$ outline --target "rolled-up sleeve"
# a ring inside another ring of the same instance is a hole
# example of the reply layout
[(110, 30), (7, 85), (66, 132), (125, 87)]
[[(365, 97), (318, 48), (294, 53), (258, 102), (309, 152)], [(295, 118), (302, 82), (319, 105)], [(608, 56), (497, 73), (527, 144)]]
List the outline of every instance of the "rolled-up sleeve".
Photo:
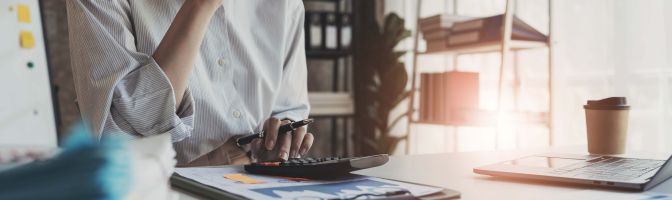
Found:
[(85, 0), (67, 0), (71, 56), (71, 63), (80, 111), (84, 119), (88, 121), (99, 138), (103, 134), (116, 134), (120, 133), (138, 137), (160, 134), (170, 134), (174, 143), (190, 136), (193, 130), (194, 118), (194, 100), (188, 88), (180, 105), (176, 105), (175, 96), (173, 89), (167, 77), (159, 66), (149, 54), (138, 52), (136, 49), (128, 2), (124, 0), (95, 1)]
[(293, 8), (293, 14), (287, 17), (289, 26), (285, 26), (289, 29), (284, 33), (288, 33), (286, 38), (287, 44), (285, 48), (285, 60), (283, 68), (283, 74), (282, 81), (276, 101), (273, 108), (273, 117), (281, 119), (301, 120), (306, 118), (309, 114), (310, 106), (308, 101), (307, 84), (307, 68), (304, 42), (304, 8), (301, 1), (287, 1)]

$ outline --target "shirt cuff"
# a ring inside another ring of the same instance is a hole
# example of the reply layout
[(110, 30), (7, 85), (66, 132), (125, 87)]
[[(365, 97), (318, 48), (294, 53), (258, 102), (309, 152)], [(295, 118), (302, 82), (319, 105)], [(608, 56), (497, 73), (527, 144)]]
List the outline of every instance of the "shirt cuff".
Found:
[(131, 126), (136, 133), (144, 136), (148, 136), (160, 134), (170, 134), (173, 142), (180, 141), (190, 136), (193, 130), (194, 118), (194, 101), (189, 89), (186, 91), (178, 112), (176, 105), (174, 91), (169, 80), (162, 70), (154, 60), (150, 58), (150, 63), (141, 67), (125, 76), (118, 84), (115, 88), (113, 97), (112, 106)]

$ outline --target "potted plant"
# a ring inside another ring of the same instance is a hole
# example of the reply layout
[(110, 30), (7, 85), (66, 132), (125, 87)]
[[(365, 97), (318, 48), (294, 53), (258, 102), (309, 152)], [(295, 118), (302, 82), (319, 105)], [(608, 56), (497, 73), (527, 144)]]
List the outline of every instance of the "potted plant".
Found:
[(399, 142), (407, 137), (391, 136), (391, 130), (406, 114), (391, 116), (391, 111), (412, 93), (406, 90), (408, 80), (408, 74), (403, 62), (400, 62), (400, 57), (404, 55), (406, 51), (396, 51), (395, 48), (399, 42), (410, 36), (410, 31), (405, 28), (403, 19), (395, 13), (387, 14), (381, 27), (375, 20), (375, 15), (371, 12), (362, 14), (358, 19), (360, 20), (357, 33), (357, 46), (354, 50), (354, 61), (353, 72), (354, 76), (356, 120), (357, 132), (353, 135), (357, 145), (357, 154), (364, 155), (386, 153), (392, 153)]

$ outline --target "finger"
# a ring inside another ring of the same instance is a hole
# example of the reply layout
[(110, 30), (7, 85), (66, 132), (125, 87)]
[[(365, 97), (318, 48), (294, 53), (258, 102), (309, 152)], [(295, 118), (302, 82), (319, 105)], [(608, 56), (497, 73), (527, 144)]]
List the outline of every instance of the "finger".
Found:
[(314, 137), (312, 133), (308, 133), (304, 136), (300, 150), (300, 152), (299, 152), (301, 156), (305, 156), (308, 152), (312, 146), (314, 139)]
[(289, 153), (291, 145), (291, 138), (292, 138), (291, 134), (281, 134), (279, 137), (279, 145), (278, 154), (277, 154), (280, 159), (284, 160), (288, 160), (289, 156)]
[[(292, 145), (292, 133), (291, 135), (288, 131), (287, 133), (282, 133), (278, 136), (279, 138), (280, 148), (278, 148), (278, 157), (283, 160), (285, 160), (289, 159), (289, 151)], [(287, 121), (283, 123), (286, 124), (291, 122)]]
[(279, 119), (275, 118), (271, 118), (269, 119), (268, 119), (266, 124), (265, 131), (266, 133), (264, 137), (265, 139), (265, 146), (267, 150), (272, 151), (275, 146), (276, 141), (278, 137), (278, 129), (281, 123)]
[(298, 156), (299, 150), (303, 141), (304, 137), (306, 134), (306, 130), (305, 126), (303, 127), (298, 128), (292, 132), (292, 140), (291, 145), (290, 154), (289, 154), (291, 158), (297, 158)]
[(262, 139), (258, 138), (256, 139), (254, 139), (251, 144), (251, 162), (258, 162), (260, 157), (261, 157), (261, 152), (264, 152), (259, 150), (262, 148), (264, 148), (262, 144)]

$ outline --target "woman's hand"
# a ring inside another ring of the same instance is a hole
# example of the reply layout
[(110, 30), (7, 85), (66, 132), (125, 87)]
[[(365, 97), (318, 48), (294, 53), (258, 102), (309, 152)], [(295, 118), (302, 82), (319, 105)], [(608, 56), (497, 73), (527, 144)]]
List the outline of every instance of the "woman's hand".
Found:
[(278, 129), (282, 125), (290, 123), (290, 120), (281, 120), (274, 118), (270, 118), (265, 122), (264, 127), (265, 134), (263, 138), (255, 139), (251, 144), (252, 162), (264, 161), (287, 160), (290, 158), (298, 158), (305, 155), (310, 149), (314, 140), (313, 134), (307, 132), (306, 126), (300, 127), (291, 132), (283, 133), (278, 133)]

